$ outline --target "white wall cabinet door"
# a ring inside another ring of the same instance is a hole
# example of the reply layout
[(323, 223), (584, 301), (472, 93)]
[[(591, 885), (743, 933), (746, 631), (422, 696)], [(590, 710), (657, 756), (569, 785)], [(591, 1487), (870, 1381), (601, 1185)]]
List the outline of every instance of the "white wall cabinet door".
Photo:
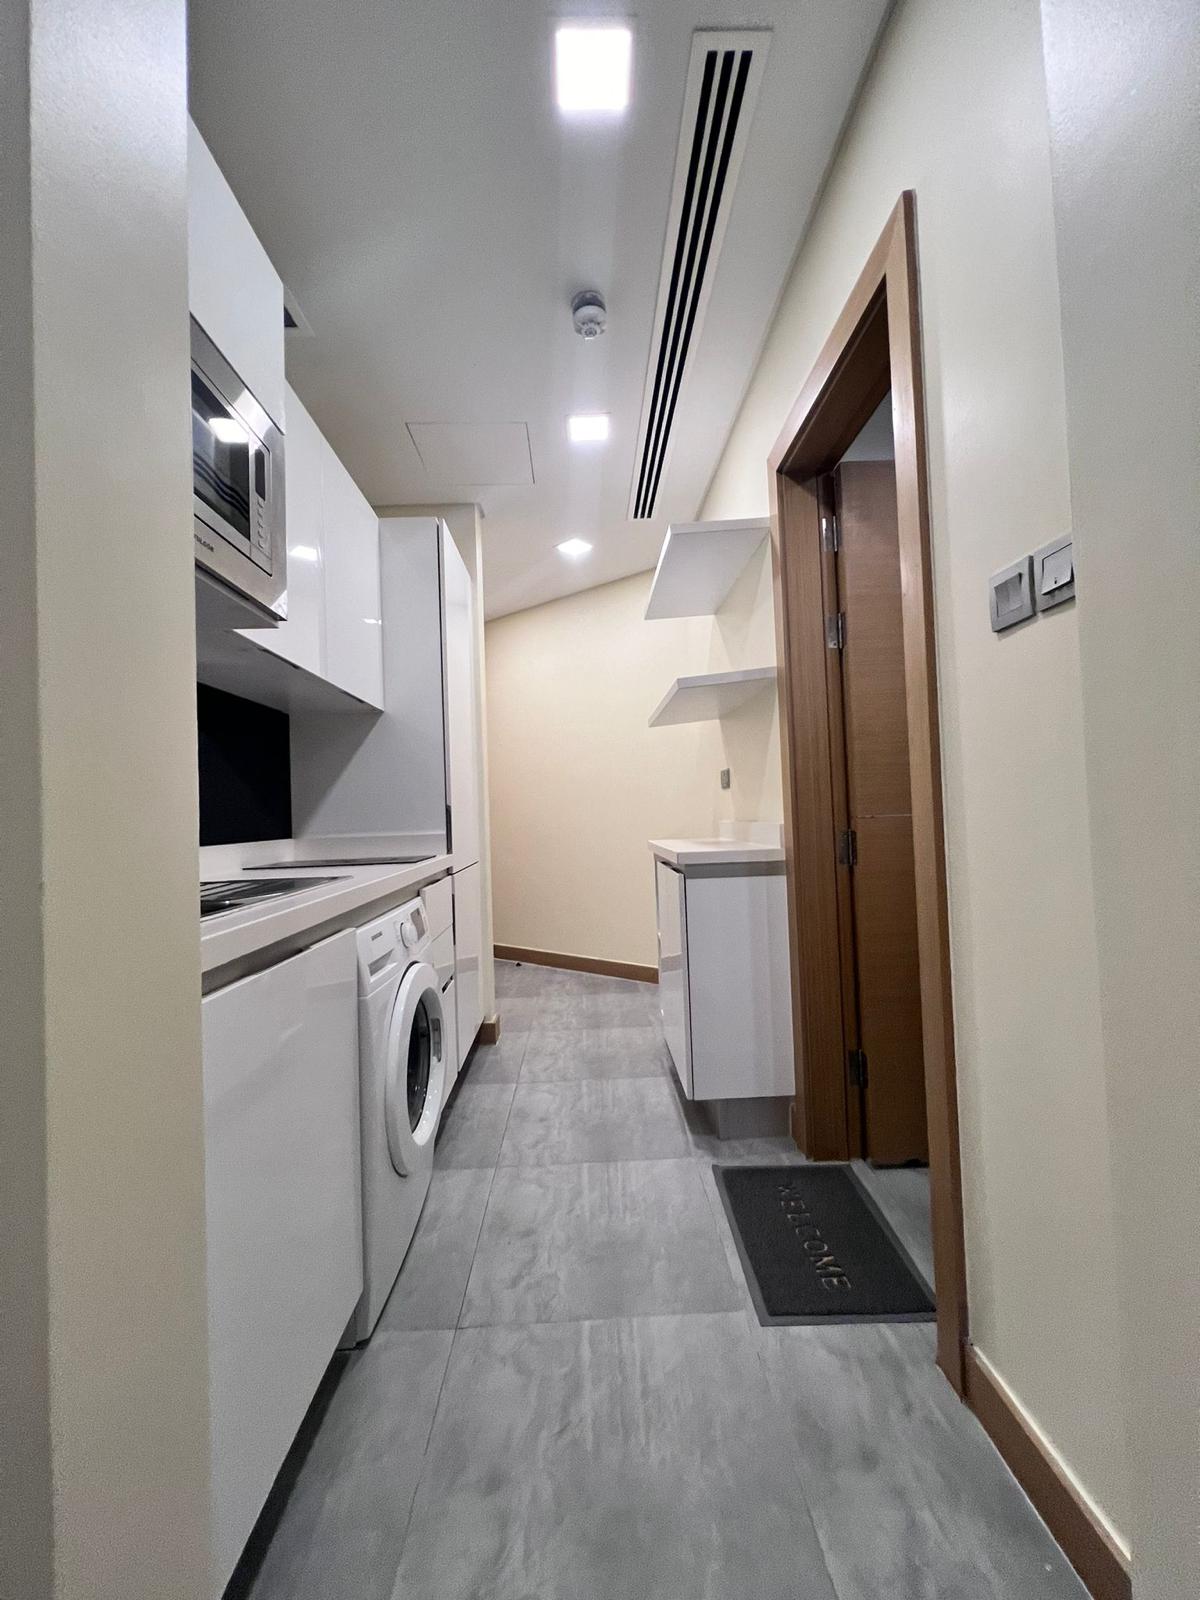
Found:
[(349, 930), (267, 970), (208, 995), (202, 1004), (215, 1587), (222, 1591), (362, 1291), (362, 1260), (356, 950), (355, 934)]
[(241, 379), (277, 425), (286, 432), (283, 284), (197, 128), (189, 119), (188, 168), (188, 249), (189, 301), (191, 312)]
[(659, 996), (666, 1042), (681, 1086), (686, 1096), (692, 1099), (693, 1089), (688, 1008), (686, 949), (686, 900), (684, 875), (661, 861), (656, 861), (656, 889), (658, 922)]
[(464, 561), (444, 523), (441, 527), (443, 578), (443, 647), (445, 667), (446, 772), (452, 851), (456, 872), (479, 861), (480, 833), (480, 774), (477, 697), (477, 649), (473, 587)]
[(370, 705), (379, 707), (383, 704), (379, 540), (379, 520), (338, 457), (326, 445), (323, 486), (324, 526), (325, 678)]
[(241, 630), (254, 643), (322, 678), (325, 674), (324, 516), (323, 497), (324, 461), (330, 447), (290, 385), (286, 390), (285, 498), (287, 558), (287, 620), (274, 628)]
[(459, 1067), (464, 1062), (483, 1021), (481, 974), (482, 950), (482, 879), (480, 866), (476, 864), (454, 873), (455, 979)]

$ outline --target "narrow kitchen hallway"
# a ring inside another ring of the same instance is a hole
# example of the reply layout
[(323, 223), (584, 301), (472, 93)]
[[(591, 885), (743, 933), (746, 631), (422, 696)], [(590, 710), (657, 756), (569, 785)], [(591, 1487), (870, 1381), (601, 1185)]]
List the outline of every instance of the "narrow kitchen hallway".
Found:
[[(414, 1244), (370, 1344), (336, 1360), (229, 1589), (226, 1600), (567, 1600), (797, 1600), (1066, 1600), (1086, 1593), (979, 1426), (934, 1368), (932, 1324), (761, 1328), (755, 1316), (712, 1175), (712, 1162), (800, 1160), (789, 1140), (718, 1141), (699, 1131), (676, 1092), (649, 985), (553, 969), (497, 963), (501, 1042), (478, 1050), (442, 1126), (431, 1190)], [(891, 1176), (912, 1219), (918, 1174), (883, 1174), (875, 1191), (885, 1205)]]

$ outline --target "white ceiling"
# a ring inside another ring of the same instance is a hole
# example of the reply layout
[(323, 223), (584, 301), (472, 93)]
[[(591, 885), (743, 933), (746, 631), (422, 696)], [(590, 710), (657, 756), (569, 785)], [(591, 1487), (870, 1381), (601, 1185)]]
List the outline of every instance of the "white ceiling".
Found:
[[(484, 512), (487, 613), (497, 615), (653, 566), (667, 522), (695, 516), (727, 435), (887, 0), (753, 0), (714, 16), (687, 0), (644, 0), (634, 27), (634, 88), (630, 112), (612, 124), (563, 122), (552, 101), (553, 30), (559, 17), (621, 15), (593, 0), (548, 7), (509, 0), (200, 0), (191, 7), (192, 113), (313, 331), (288, 338), (288, 377), (366, 495), (377, 505), (477, 500)], [(653, 522), (629, 522), (627, 507), (693, 29), (771, 27), (770, 52), (698, 349), (679, 404), (672, 452)], [(608, 333), (587, 344), (571, 330), (570, 298), (580, 288), (599, 288), (608, 302)], [(565, 417), (575, 411), (609, 411), (613, 435), (605, 447), (569, 445)], [(593, 554), (579, 564), (562, 559), (554, 544), (575, 535), (593, 542)], [(495, 473), (493, 485), (450, 480), (463, 450), (475, 459), (458, 471)]]

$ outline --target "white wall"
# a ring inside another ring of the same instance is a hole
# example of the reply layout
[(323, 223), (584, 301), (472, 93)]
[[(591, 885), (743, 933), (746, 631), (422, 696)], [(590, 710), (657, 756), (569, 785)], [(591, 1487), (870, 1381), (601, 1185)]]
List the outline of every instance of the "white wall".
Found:
[[(779, 776), (773, 691), (719, 724), (650, 728), (647, 719), (676, 676), (773, 661), (773, 636), (762, 598), (771, 585), (765, 544), (748, 566), (719, 617), (644, 621), (651, 574), (641, 574), (494, 620), (486, 628), (495, 919), (497, 943), (648, 965), (656, 964), (654, 881), (647, 841), (653, 836), (708, 836), (723, 817), (779, 818)], [(718, 772), (729, 765), (734, 787), (722, 793)]]
[(1120, 1531), (1130, 1525), (1122, 1383), (1114, 1316), (1116, 1265), (1084, 752), (1078, 615), (1069, 607), (1004, 637), (989, 632), (987, 575), (1071, 526), (1065, 408), (1045, 86), (1037, 0), (906, 0), (890, 21), (703, 510), (706, 516), (747, 516), (767, 509), (766, 455), (902, 189), (915, 188), (917, 202), (953, 966), (971, 1324), (976, 1344), (1078, 1481)]
[(1196, 1042), (1200, 1035), (1200, 695), (1200, 315), (1200, 73), (1200, 12), (1192, 0), (1043, 0), (1078, 582), (1085, 744), (1100, 955), (1101, 1005), (1124, 1292), (1133, 1500), (1134, 1587), (1138, 1600), (1175, 1600), (1200, 1593), (1200, 1277), (1195, 1264), (1200, 1225), (1200, 1087)]
[(4, 1336), (0, 1340), (0, 1387), (4, 1408), (0, 1592), (25, 1600), (197, 1600), (208, 1594), (208, 1452), (202, 1095), (195, 857), (197, 823), (188, 375), (185, 16), (181, 0), (11, 0), (0, 8), (0, 305), (0, 500), (5, 508), (0, 554), (0, 903), (4, 1112), (0, 1119)]

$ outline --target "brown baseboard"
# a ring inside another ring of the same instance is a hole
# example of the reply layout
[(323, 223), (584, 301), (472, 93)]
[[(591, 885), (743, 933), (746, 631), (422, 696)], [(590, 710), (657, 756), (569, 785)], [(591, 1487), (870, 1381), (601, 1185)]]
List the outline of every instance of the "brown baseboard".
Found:
[(966, 1400), (1083, 1582), (1094, 1600), (1131, 1600), (1132, 1584), (1123, 1553), (1035, 1434), (970, 1346), (965, 1351)]
[(658, 983), (657, 969), (652, 966), (498, 944), (493, 948), (496, 959), (588, 972), (643, 982)]
[(500, 1034), (500, 1019), (498, 1015), (492, 1018), (485, 1018), (481, 1024), (476, 1037), (477, 1044), (482, 1045), (494, 1044), (498, 1042)]

